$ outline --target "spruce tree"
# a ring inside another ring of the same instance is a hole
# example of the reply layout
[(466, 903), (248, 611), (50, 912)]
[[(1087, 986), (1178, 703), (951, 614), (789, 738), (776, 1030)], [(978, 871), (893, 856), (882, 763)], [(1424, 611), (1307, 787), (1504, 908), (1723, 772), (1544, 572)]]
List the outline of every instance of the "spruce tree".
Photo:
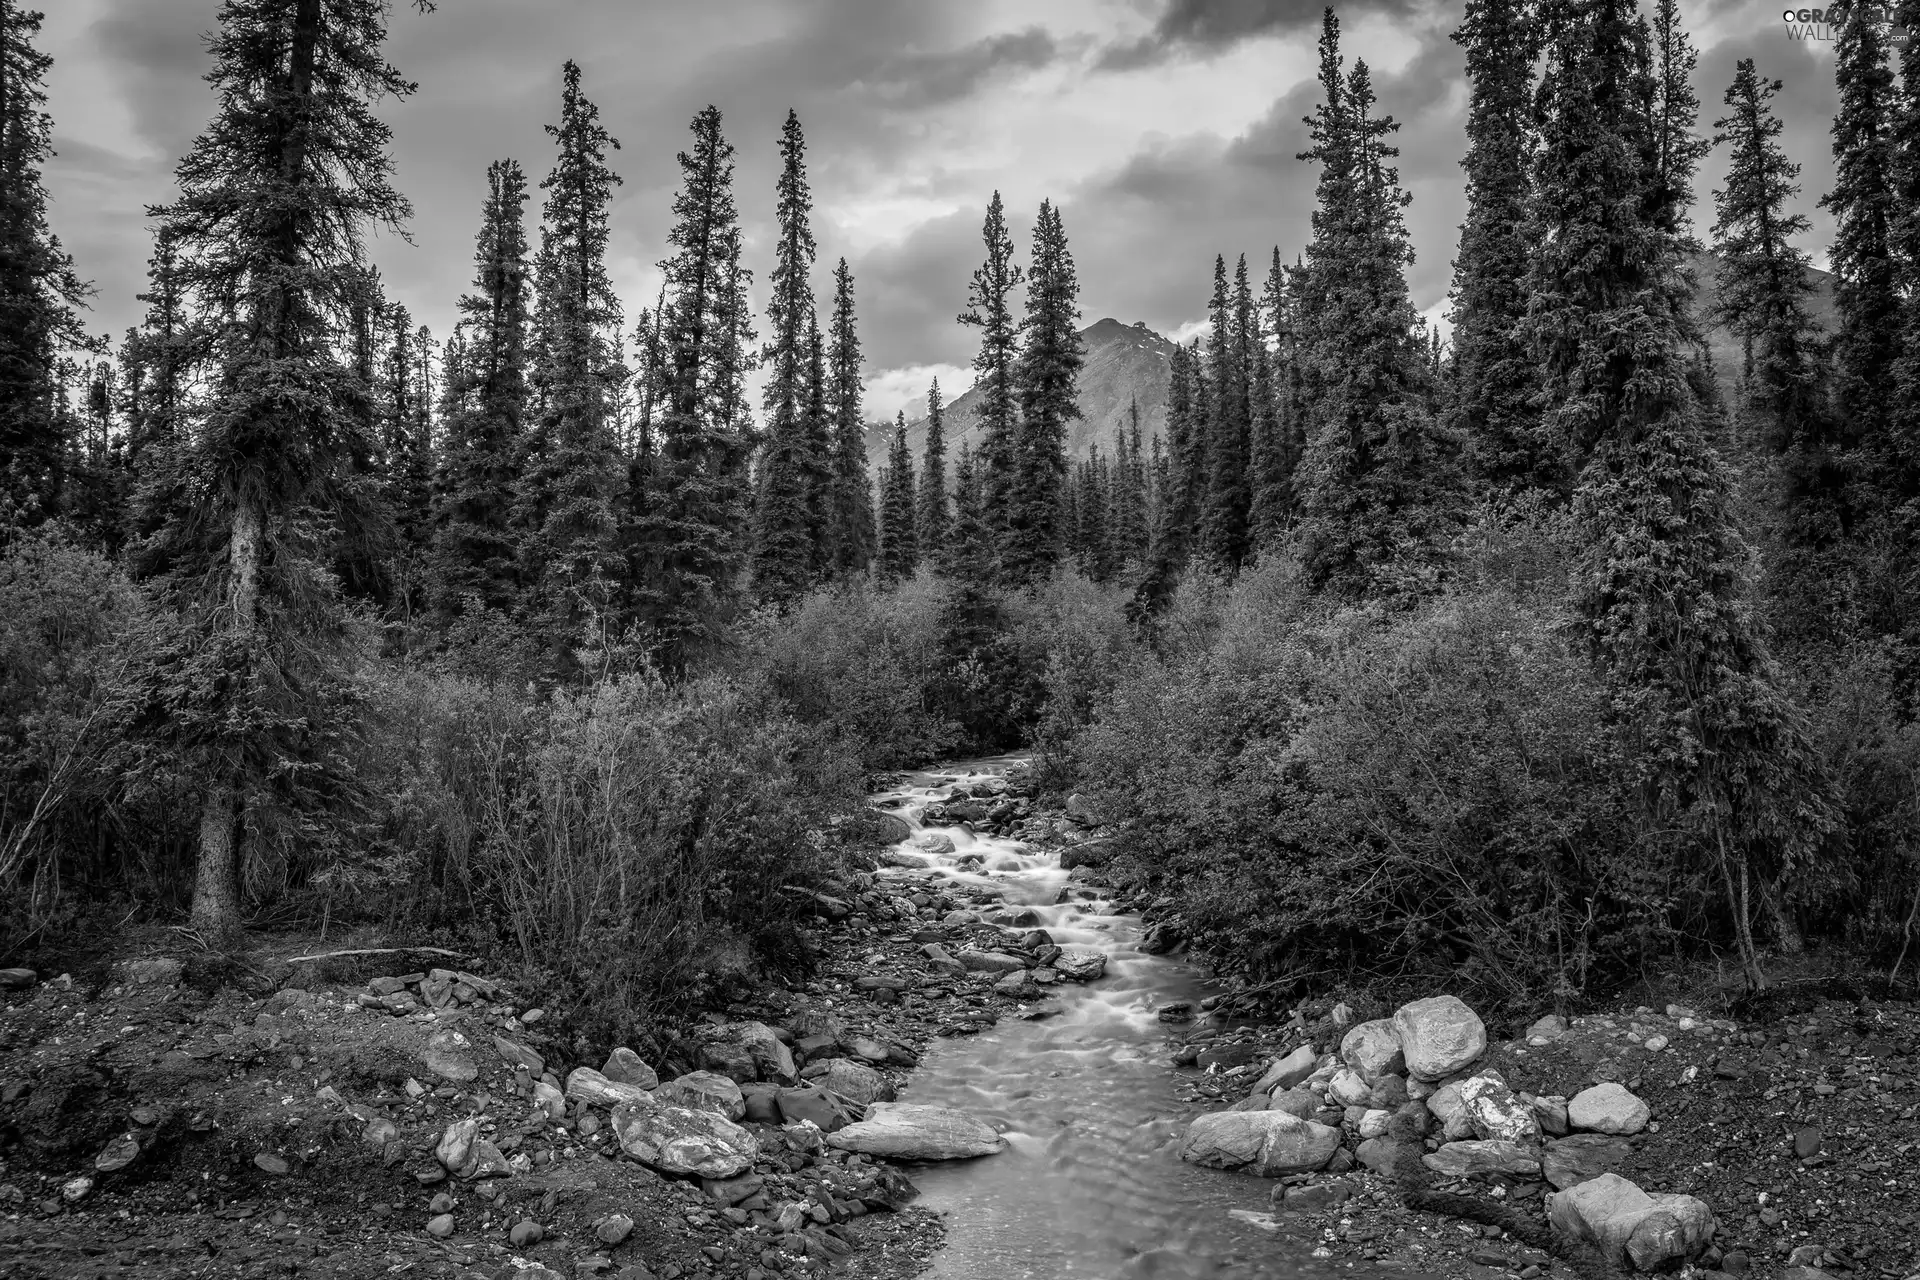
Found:
[(928, 395), (928, 425), (919, 482), (917, 529), (918, 544), (923, 556), (940, 567), (945, 568), (947, 553), (947, 536), (950, 520), (945, 458), (944, 407), (937, 378), (932, 381)]
[(1076, 503), (1077, 556), (1080, 572), (1092, 582), (1104, 583), (1114, 575), (1114, 564), (1110, 539), (1112, 478), (1109, 461), (1101, 455), (1096, 444), (1089, 446), (1089, 459), (1082, 465)]
[(186, 500), (170, 511), (144, 561), (166, 571), (165, 592), (186, 623), (179, 643), (153, 655), (154, 725), (196, 763), (204, 787), (192, 922), (207, 937), (229, 934), (239, 927), (238, 872), (243, 860), (303, 840), (322, 797), (335, 791), (348, 674), (332, 666), (344, 619), (327, 565), (334, 529), (353, 527), (369, 515), (352, 460), (364, 443), (364, 383), (338, 360), (334, 340), (362, 277), (364, 229), (398, 225), (410, 209), (390, 184), (389, 130), (372, 111), (374, 102), (413, 91), (382, 56), (389, 6), (382, 0), (226, 0), (210, 45), (218, 112), (175, 171), (180, 198), (155, 212), (171, 234), (214, 368), (199, 421), (169, 449), (166, 463)]
[(1309, 122), (1314, 147), (1300, 155), (1321, 167), (1302, 293), (1303, 359), (1311, 392), (1311, 426), (1299, 474), (1302, 549), (1310, 578), (1352, 598), (1375, 590), (1398, 594), (1431, 588), (1440, 554), (1461, 512), (1456, 440), (1426, 410), (1425, 354), (1404, 274), (1413, 254), (1402, 212), (1409, 199), (1388, 162), (1398, 151), (1385, 140), (1398, 128), (1391, 117), (1377, 116), (1369, 72), (1363, 60), (1343, 75), (1338, 21), (1328, 9), (1322, 26), (1320, 80), (1325, 99)]
[(815, 313), (810, 274), (816, 251), (809, 223), (811, 202), (805, 167), (805, 143), (797, 115), (790, 110), (778, 145), (783, 165), (776, 191), (777, 244), (767, 315), (770, 339), (762, 354), (770, 372), (763, 394), (766, 440), (761, 460), (753, 548), (755, 586), (762, 599), (784, 604), (797, 598), (814, 584), (815, 549), (823, 535), (833, 459), (821, 451), (808, 401), (810, 358), (807, 335)]
[(539, 398), (539, 417), (530, 434), (535, 442), (518, 494), (522, 575), (529, 589), (524, 606), (553, 651), (556, 673), (571, 673), (574, 647), (587, 638), (582, 629), (593, 615), (605, 616), (619, 589), (625, 566), (616, 544), (625, 468), (615, 432), (614, 403), (626, 378), (617, 347), (623, 317), (606, 268), (610, 203), (619, 179), (607, 165), (607, 153), (620, 145), (600, 122), (597, 106), (582, 93), (580, 67), (570, 60), (563, 65), (560, 121), (545, 128), (560, 152), (542, 188), (546, 193), (540, 249), (535, 262), (539, 299), (530, 376)]
[(661, 264), (667, 282), (660, 339), (668, 361), (650, 493), (638, 531), (637, 609), (662, 667), (678, 674), (719, 639), (736, 608), (746, 549), (741, 536), (748, 512), (744, 468), (751, 444), (743, 422), (743, 388), (751, 330), (745, 290), (749, 272), (740, 264), (740, 230), (732, 191), (733, 147), (724, 139), (720, 110), (709, 105), (694, 116), (692, 149), (678, 154), (683, 183), (674, 201), (673, 255)]
[(1006, 546), (1021, 454), (1019, 436), (1018, 332), (1011, 310), (1011, 293), (1024, 279), (1020, 267), (1013, 261), (1014, 247), (1005, 223), (1003, 203), (996, 189), (988, 207), (981, 232), (987, 256), (971, 277), (966, 308), (957, 321), (981, 329), (981, 343), (972, 363), (978, 395), (981, 442), (975, 462), (986, 516), (995, 534), (996, 560), (1001, 558)]
[(450, 382), (457, 376), (464, 395), (444, 420), (445, 440), (435, 515), (434, 552), (436, 603), (443, 612), (456, 615), (472, 609), (511, 610), (517, 596), (517, 547), (510, 522), (514, 502), (516, 453), (526, 422), (528, 389), (526, 360), (529, 318), (529, 263), (523, 211), (527, 196), (525, 177), (516, 161), (501, 159), (488, 167), (488, 189), (475, 246), (475, 274), (472, 290), (458, 301), (467, 336), (463, 359), (449, 373)]
[(907, 443), (904, 413), (898, 415), (882, 484), (882, 498), (880, 510), (880, 576), (884, 582), (895, 583), (912, 576), (917, 567), (920, 553), (916, 525), (916, 495), (912, 459)]
[(1452, 38), (1465, 49), (1470, 92), (1467, 122), (1468, 151), (1463, 160), (1468, 208), (1454, 265), (1453, 345), (1455, 376), (1447, 410), (1450, 423), (1464, 438), (1468, 463), (1477, 481), (1501, 493), (1536, 488), (1565, 494), (1571, 478), (1565, 461), (1542, 435), (1539, 411), (1531, 402), (1536, 382), (1535, 365), (1518, 334), (1528, 308), (1529, 227), (1532, 82), (1538, 37), (1526, 0), (1467, 0), (1463, 22)]
[(1869, 492), (1861, 495), (1869, 516), (1885, 503), (1881, 463), (1888, 455), (1889, 408), (1895, 401), (1894, 370), (1899, 354), (1899, 299), (1892, 240), (1896, 214), (1895, 88), (1885, 29), (1874, 6), (1859, 3), (1848, 8), (1837, 32), (1834, 54), (1839, 103), (1832, 123), (1835, 186), (1819, 203), (1833, 214), (1836, 226), (1828, 261), (1834, 276), (1838, 330), (1835, 336), (1837, 418), (1845, 427), (1848, 444), (1862, 446), (1861, 470)]
[(826, 353), (826, 418), (834, 448), (832, 506), (828, 529), (834, 574), (843, 578), (866, 573), (876, 555), (876, 522), (867, 460), (862, 406), (861, 348), (856, 325), (852, 276), (844, 257), (835, 268), (835, 300)]
[(16, 526), (33, 524), (60, 513), (66, 448), (55, 413), (56, 363), (61, 347), (83, 342), (77, 313), (90, 289), (75, 276), (72, 263), (48, 225), (43, 170), (51, 151), (51, 120), (45, 109), (44, 81), (53, 60), (34, 46), (43, 15), (19, 8), (17, 0), (0, 0), (0, 542)]
[(1907, 37), (1901, 48), (1902, 97), (1896, 123), (1895, 217), (1889, 233), (1897, 277), (1896, 290), (1902, 300), (1898, 320), (1898, 351), (1892, 373), (1893, 391), (1888, 436), (1894, 447), (1894, 487), (1904, 505), (1920, 497), (1920, 0), (1900, 0), (1893, 19)]
[(1813, 291), (1809, 256), (1792, 242), (1811, 227), (1808, 218), (1791, 211), (1788, 204), (1798, 193), (1799, 166), (1789, 160), (1777, 140), (1784, 126), (1770, 104), (1783, 82), (1761, 78), (1751, 58), (1740, 60), (1724, 99), (1730, 113), (1717, 121), (1715, 143), (1730, 144), (1727, 186), (1714, 193), (1718, 218), (1712, 230), (1714, 251), (1722, 264), (1710, 315), (1743, 342), (1743, 381), (1749, 403), (1768, 423), (1768, 443), (1776, 452), (1795, 452), (1796, 491), (1836, 472), (1841, 459), (1832, 456), (1820, 403), (1820, 340), (1806, 301)]
[(1170, 358), (1167, 416), (1167, 454), (1161, 455), (1158, 436), (1154, 440), (1155, 501), (1147, 569), (1135, 594), (1132, 611), (1138, 621), (1159, 614), (1171, 600), (1176, 586), (1192, 557), (1197, 521), (1206, 491), (1205, 419), (1200, 406), (1197, 350), (1191, 346), (1177, 346)]
[(1208, 384), (1214, 391), (1209, 403), (1206, 498), (1200, 515), (1202, 544), (1210, 562), (1232, 573), (1248, 560), (1252, 550), (1253, 460), (1253, 347), (1258, 340), (1244, 255), (1240, 258), (1231, 291), (1228, 286), (1223, 256), (1215, 256), (1214, 287), (1209, 306), (1211, 329), (1208, 345)]
[(1013, 373), (1020, 412), (1013, 480), (1001, 553), (1003, 579), (1013, 583), (1029, 583), (1046, 576), (1059, 559), (1064, 534), (1060, 506), (1068, 468), (1066, 446), (1069, 424), (1082, 416), (1077, 401), (1077, 378), (1084, 361), (1084, 343), (1079, 334), (1078, 280), (1060, 214), (1052, 202), (1043, 199), (1034, 228), (1024, 317), (1020, 327), (1022, 347)]

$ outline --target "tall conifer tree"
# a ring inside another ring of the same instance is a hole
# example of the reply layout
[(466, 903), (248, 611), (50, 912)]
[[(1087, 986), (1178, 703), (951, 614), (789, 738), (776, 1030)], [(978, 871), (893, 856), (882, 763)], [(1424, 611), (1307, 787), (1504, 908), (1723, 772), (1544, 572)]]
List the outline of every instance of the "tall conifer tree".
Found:
[(1253, 347), (1257, 337), (1244, 255), (1239, 261), (1233, 286), (1229, 289), (1223, 257), (1217, 255), (1209, 310), (1211, 330), (1208, 342), (1208, 384), (1214, 391), (1209, 403), (1206, 495), (1202, 511), (1200, 535), (1209, 559), (1224, 570), (1238, 570), (1252, 551)]
[(1011, 295), (1025, 277), (1013, 258), (1015, 248), (1005, 224), (1003, 203), (996, 189), (989, 204), (981, 232), (987, 256), (970, 278), (966, 310), (958, 316), (958, 322), (979, 328), (982, 337), (972, 365), (978, 392), (981, 441), (975, 462), (986, 517), (994, 529), (997, 548), (1004, 548), (1013, 505), (1019, 460), (1018, 332), (1011, 309)]
[(856, 324), (852, 276), (844, 257), (836, 263), (834, 309), (827, 343), (825, 394), (826, 417), (834, 449), (832, 506), (828, 529), (834, 574), (843, 578), (867, 572), (876, 554), (876, 524), (867, 459), (862, 411), (861, 347)]
[(932, 381), (928, 395), (928, 426), (919, 481), (918, 540), (922, 556), (941, 567), (945, 567), (947, 548), (947, 533), (951, 521), (945, 457), (944, 406), (937, 378)]
[(1003, 578), (1012, 583), (1029, 583), (1045, 576), (1059, 560), (1065, 533), (1060, 507), (1068, 472), (1066, 445), (1070, 422), (1082, 417), (1077, 400), (1077, 378), (1084, 361), (1084, 343), (1079, 334), (1078, 281), (1062, 220), (1052, 201), (1043, 200), (1034, 227), (1025, 315), (1020, 327), (1022, 347), (1013, 373), (1020, 413), (1013, 479), (1001, 552)]
[(917, 499), (911, 454), (907, 442), (904, 412), (898, 414), (883, 481), (880, 515), (880, 574), (883, 581), (894, 583), (912, 576), (918, 566), (920, 551), (916, 525)]
[(344, 623), (327, 566), (332, 530), (368, 514), (352, 458), (363, 450), (365, 384), (336, 358), (335, 339), (362, 277), (364, 231), (369, 224), (397, 226), (410, 208), (390, 184), (389, 130), (372, 111), (373, 102), (413, 91), (382, 56), (389, 6), (382, 0), (226, 0), (211, 45), (218, 113), (176, 169), (179, 200), (155, 211), (173, 237), (215, 367), (201, 421), (169, 450), (166, 464), (190, 499), (172, 510), (143, 559), (167, 572), (166, 593), (190, 622), (177, 651), (154, 654), (156, 718), (177, 749), (191, 753), (205, 782), (192, 921), (208, 937), (238, 928), (238, 872), (244, 859), (300, 839), (311, 823), (281, 815), (312, 810), (334, 786), (346, 677), (329, 666)]

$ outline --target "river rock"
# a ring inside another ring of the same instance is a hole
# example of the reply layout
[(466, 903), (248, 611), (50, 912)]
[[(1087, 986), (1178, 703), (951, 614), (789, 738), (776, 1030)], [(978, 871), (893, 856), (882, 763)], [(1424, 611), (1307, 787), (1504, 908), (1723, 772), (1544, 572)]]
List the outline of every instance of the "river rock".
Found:
[(1198, 1116), (1191, 1124), (1179, 1150), (1181, 1159), (1204, 1166), (1239, 1171), (1269, 1177), (1316, 1171), (1324, 1167), (1340, 1147), (1340, 1130), (1279, 1111), (1221, 1112)]
[(1354, 1153), (1359, 1163), (1370, 1170), (1385, 1177), (1393, 1177), (1397, 1151), (1397, 1145), (1389, 1138), (1378, 1137), (1361, 1141)]
[(775, 1098), (783, 1124), (810, 1124), (822, 1132), (835, 1131), (860, 1118), (854, 1108), (847, 1102), (827, 1090), (809, 1085), (797, 1087), (781, 1087)]
[(1275, 1091), (1268, 1101), (1268, 1109), (1285, 1112), (1303, 1120), (1311, 1119), (1320, 1107), (1319, 1097), (1310, 1090), (1302, 1088)]
[(1537, 1019), (1528, 1029), (1525, 1037), (1530, 1045), (1539, 1046), (1550, 1043), (1566, 1035), (1569, 1029), (1569, 1024), (1566, 1018), (1557, 1014), (1550, 1014)]
[(1715, 1219), (1707, 1204), (1689, 1195), (1648, 1194), (1631, 1181), (1613, 1173), (1605, 1173), (1549, 1196), (1549, 1219), (1555, 1231), (1594, 1245), (1615, 1266), (1629, 1262), (1646, 1272), (1673, 1261), (1690, 1259), (1701, 1253), (1712, 1240)]
[(926, 958), (928, 970), (948, 976), (957, 976), (966, 972), (966, 968), (940, 943), (928, 943), (919, 948)]
[(1531, 1150), (1516, 1143), (1501, 1141), (1470, 1140), (1444, 1143), (1438, 1150), (1423, 1156), (1423, 1164), (1446, 1177), (1482, 1177), (1500, 1174), (1522, 1177), (1538, 1177), (1542, 1164)]
[(1464, 1070), (1485, 1052), (1487, 1043), (1484, 1023), (1465, 1003), (1452, 996), (1438, 996), (1408, 1003), (1397, 1010), (1392, 1020), (1405, 1056), (1407, 1070), (1412, 1076), (1427, 1080), (1439, 1080)]
[(1293, 1089), (1310, 1078), (1318, 1067), (1318, 1056), (1311, 1044), (1303, 1044), (1285, 1056), (1275, 1060), (1254, 1087), (1256, 1092), (1270, 1092)]
[(1052, 966), (1065, 980), (1075, 982), (1091, 982), (1104, 976), (1108, 958), (1104, 953), (1079, 954), (1064, 952), (1053, 960)]
[(494, 1047), (502, 1060), (513, 1066), (524, 1066), (530, 1075), (536, 1078), (545, 1072), (544, 1060), (540, 1054), (528, 1047), (498, 1034), (492, 1036)]
[(1329, 1083), (1328, 1096), (1343, 1107), (1365, 1106), (1371, 1099), (1371, 1088), (1359, 1073), (1349, 1068), (1343, 1068), (1337, 1072)]
[(1536, 1121), (1544, 1135), (1557, 1137), (1564, 1136), (1570, 1132), (1567, 1097), (1558, 1095), (1535, 1097), (1532, 1105)]
[(642, 1104), (626, 1103), (613, 1108), (613, 1128), (624, 1153), (662, 1173), (725, 1179), (750, 1170), (760, 1151), (752, 1134), (719, 1114), (657, 1104), (650, 1099)]
[(812, 1079), (814, 1083), (863, 1108), (875, 1102), (893, 1100), (895, 1096), (894, 1086), (885, 1075), (863, 1064), (844, 1059), (836, 1059), (825, 1063), (826, 1070)]
[(1005, 1140), (987, 1123), (963, 1111), (939, 1106), (878, 1101), (870, 1107), (867, 1119), (829, 1134), (828, 1144), (840, 1149), (898, 1159), (938, 1160), (959, 1159), (995, 1154), (1004, 1148)]
[(1590, 1133), (1569, 1136), (1547, 1144), (1542, 1156), (1542, 1168), (1547, 1180), (1557, 1189), (1564, 1189), (1617, 1170), (1631, 1152), (1631, 1145), (1626, 1138)]
[(1403, 1105), (1409, 1100), (1407, 1082), (1404, 1077), (1397, 1075), (1388, 1075), (1375, 1080), (1371, 1092), (1371, 1106), (1391, 1110)]
[(479, 1067), (470, 1040), (459, 1031), (444, 1029), (433, 1034), (428, 1040), (422, 1055), (423, 1061), (428, 1068), (443, 1079), (456, 1083), (472, 1082), (479, 1076)]
[(966, 970), (990, 973), (1009, 973), (1026, 968), (1025, 961), (1001, 952), (982, 951), (975, 949), (964, 949), (957, 954), (956, 958)]
[(1356, 1072), (1370, 1085), (1384, 1077), (1405, 1071), (1405, 1057), (1395, 1025), (1391, 1019), (1376, 1019), (1355, 1025), (1342, 1037), (1339, 1053), (1346, 1066)]
[(745, 1100), (740, 1085), (728, 1077), (705, 1071), (695, 1071), (660, 1085), (653, 1091), (653, 1099), (661, 1104), (711, 1112), (732, 1121), (742, 1120), (746, 1112)]
[(450, 1171), (457, 1171), (467, 1164), (473, 1146), (479, 1135), (479, 1120), (471, 1118), (449, 1124), (436, 1146), (435, 1155), (440, 1164)]
[(736, 1046), (745, 1053), (749, 1066), (744, 1068), (735, 1055), (727, 1055), (726, 1070), (709, 1062), (709, 1068), (740, 1083), (762, 1080), (790, 1085), (798, 1080), (792, 1053), (771, 1028), (755, 1020), (728, 1024), (722, 1028), (710, 1050), (720, 1045)]
[(568, 1074), (564, 1091), (568, 1098), (594, 1105), (610, 1107), (628, 1103), (644, 1103), (651, 1100), (650, 1091), (634, 1084), (615, 1082), (592, 1068), (581, 1067)]
[(1025, 1001), (1038, 998), (1041, 993), (1031, 971), (1024, 969), (1004, 973), (994, 984), (993, 989), (996, 993), (1016, 1000)]
[(1367, 1109), (1360, 1118), (1356, 1128), (1361, 1139), (1369, 1139), (1387, 1136), (1392, 1113), (1385, 1109)]
[(1650, 1118), (1650, 1109), (1645, 1102), (1618, 1083), (1606, 1082), (1586, 1089), (1575, 1095), (1568, 1103), (1568, 1118), (1572, 1128), (1612, 1135), (1634, 1135), (1646, 1128)]
[(1504, 1084), (1494, 1079), (1475, 1077), (1462, 1082), (1459, 1095), (1462, 1110), (1466, 1115), (1474, 1133), (1478, 1138), (1520, 1143), (1538, 1143), (1541, 1133), (1531, 1105), (1522, 1101)]
[(613, 1049), (600, 1072), (610, 1082), (635, 1086), (643, 1090), (652, 1090), (660, 1084), (657, 1072), (631, 1048), (620, 1047)]

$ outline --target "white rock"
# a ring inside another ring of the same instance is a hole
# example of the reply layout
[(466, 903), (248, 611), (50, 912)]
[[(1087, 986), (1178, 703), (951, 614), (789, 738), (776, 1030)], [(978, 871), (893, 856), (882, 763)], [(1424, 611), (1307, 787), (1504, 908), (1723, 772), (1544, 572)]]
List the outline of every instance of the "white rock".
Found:
[(892, 1100), (895, 1092), (893, 1085), (883, 1074), (868, 1066), (845, 1059), (831, 1059), (826, 1064), (826, 1071), (814, 1079), (813, 1083), (827, 1089), (859, 1107), (865, 1107), (875, 1102)]
[(1523, 1102), (1499, 1081), (1476, 1076), (1461, 1083), (1459, 1096), (1463, 1110), (1478, 1138), (1521, 1143), (1537, 1143), (1541, 1137), (1541, 1131), (1530, 1104)]
[(614, 1048), (600, 1072), (608, 1080), (616, 1083), (633, 1085), (647, 1091), (658, 1087), (659, 1078), (655, 1070), (629, 1047)]
[(963, 1111), (934, 1105), (875, 1102), (869, 1109), (867, 1119), (828, 1134), (827, 1143), (837, 1148), (899, 1159), (948, 1160), (996, 1154), (1004, 1148), (1005, 1140), (987, 1123)]
[(706, 1071), (694, 1071), (660, 1085), (652, 1094), (654, 1100), (661, 1104), (711, 1112), (731, 1121), (739, 1121), (744, 1117), (746, 1108), (743, 1094), (738, 1084), (728, 1077)]
[(1265, 1093), (1295, 1088), (1313, 1075), (1318, 1065), (1318, 1057), (1311, 1044), (1300, 1046), (1284, 1057), (1274, 1060), (1254, 1087), (1254, 1092)]
[(1408, 1003), (1396, 1011), (1393, 1020), (1404, 1053), (1409, 1074), (1420, 1079), (1439, 1080), (1465, 1069), (1485, 1052), (1487, 1043), (1484, 1023), (1467, 1005), (1453, 996), (1439, 996)]
[(533, 1085), (533, 1098), (536, 1108), (543, 1112), (549, 1119), (556, 1120), (564, 1118), (566, 1105), (564, 1096), (560, 1090), (541, 1080)]
[(1340, 1129), (1301, 1119), (1285, 1112), (1271, 1110), (1260, 1112), (1220, 1112), (1201, 1115), (1192, 1122), (1179, 1150), (1181, 1159), (1209, 1167), (1236, 1170), (1269, 1177), (1313, 1171), (1323, 1168), (1341, 1146)]
[(1358, 1072), (1351, 1069), (1342, 1069), (1336, 1073), (1329, 1083), (1329, 1096), (1341, 1106), (1364, 1106), (1371, 1101), (1371, 1088)]
[(614, 1131), (625, 1154), (663, 1173), (723, 1179), (748, 1171), (760, 1152), (752, 1134), (719, 1114), (658, 1104), (649, 1097), (644, 1102), (616, 1105), (612, 1115)]
[(1641, 1270), (1650, 1271), (1670, 1261), (1689, 1259), (1699, 1254), (1711, 1242), (1716, 1222), (1706, 1203), (1686, 1195), (1649, 1194), (1629, 1180), (1609, 1172), (1548, 1196), (1549, 1219), (1555, 1231), (1592, 1244), (1616, 1267), (1628, 1261)]
[(1391, 1019), (1376, 1019), (1353, 1026), (1341, 1040), (1340, 1055), (1346, 1066), (1356, 1072), (1370, 1085), (1387, 1076), (1405, 1071), (1405, 1060), (1398, 1033)]
[(1573, 1129), (1622, 1136), (1637, 1134), (1647, 1127), (1651, 1110), (1645, 1102), (1618, 1083), (1607, 1082), (1588, 1088), (1575, 1095), (1568, 1103), (1569, 1123)]
[(619, 1083), (590, 1068), (577, 1068), (568, 1075), (565, 1086), (565, 1095), (569, 1098), (595, 1105), (611, 1107), (631, 1103), (645, 1103), (651, 1101), (651, 1092), (637, 1085)]
[(1358, 1123), (1358, 1134), (1362, 1140), (1385, 1136), (1388, 1132), (1392, 1113), (1388, 1110), (1375, 1108), (1367, 1110)]
[(1533, 1177), (1540, 1173), (1541, 1165), (1537, 1156), (1531, 1149), (1515, 1143), (1496, 1141), (1457, 1141), (1444, 1144), (1438, 1150), (1423, 1157), (1423, 1164), (1446, 1177), (1468, 1177), (1498, 1174)]
[(457, 1171), (468, 1163), (473, 1146), (479, 1135), (479, 1120), (471, 1118), (449, 1124), (436, 1147), (435, 1154), (438, 1161), (450, 1171)]

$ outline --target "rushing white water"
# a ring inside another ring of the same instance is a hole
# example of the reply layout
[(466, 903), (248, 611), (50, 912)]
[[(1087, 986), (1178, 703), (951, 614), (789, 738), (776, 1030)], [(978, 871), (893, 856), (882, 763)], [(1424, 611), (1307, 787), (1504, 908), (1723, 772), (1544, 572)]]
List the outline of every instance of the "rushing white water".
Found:
[[(1280, 1277), (1333, 1269), (1310, 1256), (1311, 1244), (1271, 1231), (1270, 1181), (1189, 1166), (1176, 1158), (1179, 1141), (1195, 1109), (1182, 1101), (1157, 1010), (1173, 1001), (1198, 1001), (1208, 990), (1203, 976), (1191, 964), (1141, 953), (1139, 920), (1111, 913), (1106, 902), (1061, 891), (1070, 881), (1055, 857), (1012, 841), (922, 822), (925, 808), (953, 794), (953, 786), (1005, 771), (1013, 761), (1001, 758), (915, 774), (875, 801), (907, 821), (914, 834), (895, 848), (942, 876), (1000, 893), (1009, 904), (1031, 906), (1057, 944), (1069, 951), (1099, 950), (1108, 954), (1107, 977), (1088, 985), (1062, 984), (1044, 1002), (1059, 1012), (1038, 1021), (1004, 1015), (999, 1025), (975, 1036), (936, 1041), (915, 1073), (902, 1100), (960, 1107), (993, 1122), (1010, 1140), (1007, 1152), (979, 1160), (919, 1166), (910, 1171), (927, 1205), (946, 1214), (949, 1240), (929, 1275), (945, 1280), (1131, 1280), (1135, 1277)], [(928, 832), (946, 836), (955, 847), (951, 855), (928, 852)]]

